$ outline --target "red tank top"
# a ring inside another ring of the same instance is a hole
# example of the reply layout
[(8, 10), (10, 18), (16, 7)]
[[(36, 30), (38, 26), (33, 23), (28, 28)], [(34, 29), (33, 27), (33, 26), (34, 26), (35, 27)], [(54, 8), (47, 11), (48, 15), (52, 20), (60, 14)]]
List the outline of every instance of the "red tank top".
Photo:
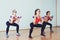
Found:
[(51, 20), (50, 19), (50, 17), (47, 17), (48, 20), (47, 21)]
[(45, 15), (46, 19), (43, 20), (46, 20), (47, 22), (52, 19), (49, 18), (51, 17), (46, 16)]
[(37, 24), (39, 24), (37, 23), (42, 21), (41, 18), (36, 17), (35, 23)]

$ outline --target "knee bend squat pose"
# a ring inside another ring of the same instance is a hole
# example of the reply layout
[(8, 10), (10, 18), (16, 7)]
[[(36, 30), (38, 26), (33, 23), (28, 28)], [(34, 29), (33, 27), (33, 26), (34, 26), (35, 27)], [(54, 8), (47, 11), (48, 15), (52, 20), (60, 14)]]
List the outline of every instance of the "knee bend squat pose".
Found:
[(19, 36), (20, 36), (19, 31), (19, 25), (17, 24), (19, 21), (21, 17), (20, 17), (16, 15), (17, 11), (14, 9), (12, 12), (12, 17), (11, 15), (9, 21), (6, 22), (7, 27), (6, 30), (6, 36), (8, 39), (9, 35), (8, 37), (9, 27), (12, 26), (16, 26), (16, 33), (17, 31), (16, 35)]
[(48, 22), (49, 20), (52, 21), (53, 17), (54, 16), (50, 16), (50, 11), (47, 11), (46, 14), (46, 16), (44, 16), (44, 26), (49, 25), (50, 25), (50, 32), (53, 32), (52, 28), (52, 24)]
[[(34, 17), (34, 19), (32, 23), (30, 23), (30, 29), (29, 34), (29, 38), (32, 38), (31, 33), (32, 35), (33, 29), (34, 27), (43, 27), (42, 22), (42, 20), (40, 16), (40, 9), (36, 9), (35, 12), (33, 19)], [(40, 30), (42, 31), (41, 34), (42, 36), (46, 36), (42, 33), (44, 32), (43, 28)]]

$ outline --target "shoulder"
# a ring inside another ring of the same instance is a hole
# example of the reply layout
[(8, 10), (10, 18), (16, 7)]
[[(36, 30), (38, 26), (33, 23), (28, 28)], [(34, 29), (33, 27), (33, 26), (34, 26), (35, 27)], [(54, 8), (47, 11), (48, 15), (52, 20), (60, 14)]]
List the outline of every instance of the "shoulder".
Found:
[(35, 18), (38, 16), (34, 15), (34, 19)]

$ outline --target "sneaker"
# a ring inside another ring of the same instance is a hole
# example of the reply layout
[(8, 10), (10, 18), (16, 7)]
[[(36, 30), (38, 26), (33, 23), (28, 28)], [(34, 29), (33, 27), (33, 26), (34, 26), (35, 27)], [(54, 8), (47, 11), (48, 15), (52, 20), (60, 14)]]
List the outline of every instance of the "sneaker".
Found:
[(28, 37), (32, 39), (32, 36), (30, 36)]
[(6, 38), (10, 37), (8, 36), (10, 35), (6, 34)]
[(40, 35), (45, 37), (45, 35), (43, 34)]
[(20, 33), (17, 33), (16, 36), (20, 36)]

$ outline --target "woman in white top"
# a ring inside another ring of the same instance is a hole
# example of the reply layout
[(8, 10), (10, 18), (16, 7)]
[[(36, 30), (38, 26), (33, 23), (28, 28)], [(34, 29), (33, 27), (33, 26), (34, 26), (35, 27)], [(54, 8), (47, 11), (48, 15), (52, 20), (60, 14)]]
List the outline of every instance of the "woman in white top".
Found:
[(9, 27), (12, 26), (16, 26), (16, 28), (17, 34), (15, 35), (20, 36), (19, 31), (19, 25), (17, 24), (19, 21), (21, 17), (19, 17), (15, 14), (18, 12), (14, 9), (12, 12), (12, 16), (11, 14), (9, 21), (6, 22), (7, 27), (6, 30), (6, 36), (8, 39), (9, 35), (8, 37)]

